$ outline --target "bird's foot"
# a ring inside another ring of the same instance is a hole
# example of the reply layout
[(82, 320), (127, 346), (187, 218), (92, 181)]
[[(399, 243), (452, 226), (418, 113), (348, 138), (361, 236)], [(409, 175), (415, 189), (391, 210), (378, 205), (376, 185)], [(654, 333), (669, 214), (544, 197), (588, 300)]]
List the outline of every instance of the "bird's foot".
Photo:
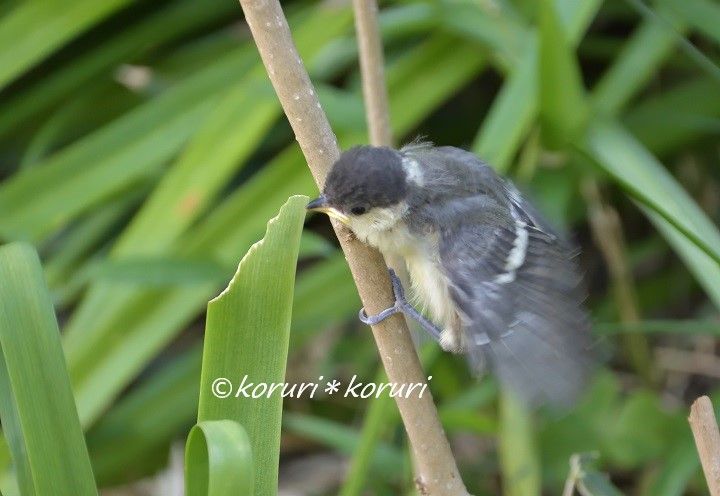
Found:
[(415, 320), (435, 341), (440, 342), (442, 331), (436, 326), (417, 311), (407, 300), (405, 296), (401, 281), (395, 273), (393, 269), (389, 269), (395, 301), (394, 305), (373, 316), (368, 316), (362, 307), (359, 313), (359, 319), (364, 323), (368, 325), (375, 325), (389, 317), (397, 313), (401, 312)]

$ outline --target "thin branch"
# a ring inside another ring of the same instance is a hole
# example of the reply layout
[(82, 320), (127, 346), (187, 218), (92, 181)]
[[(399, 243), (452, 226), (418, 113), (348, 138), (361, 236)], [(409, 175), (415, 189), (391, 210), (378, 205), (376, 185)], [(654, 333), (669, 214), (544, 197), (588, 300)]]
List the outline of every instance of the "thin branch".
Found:
[[(391, 129), (387, 87), (384, 75), (384, 61), (382, 41), (379, 28), (377, 2), (373, 0), (353, 0), (353, 6), (361, 72), (362, 87), (366, 118), (371, 144), (377, 146), (393, 146), (392, 127)], [(405, 287), (410, 280), (405, 261), (399, 255), (385, 255), (385, 263), (394, 270)]]
[(388, 98), (384, 75), (384, 62), (383, 51), (377, 16), (377, 4), (375, 0), (353, 0), (354, 11), (362, 79), (362, 86), (371, 145), (380, 146), (392, 146), (392, 132), (390, 124)]
[(702, 396), (692, 404), (690, 412), (689, 421), (694, 437), (700, 459), (711, 496), (720, 496), (720, 433), (711, 401), (707, 396)]
[[(635, 288), (635, 282), (627, 261), (626, 247), (619, 215), (613, 207), (604, 203), (597, 182), (593, 180), (588, 180), (583, 183), (583, 192), (588, 206), (590, 227), (595, 241), (605, 261), (612, 282), (614, 297), (623, 324), (635, 325), (640, 321), (640, 313)], [(647, 383), (653, 385), (656, 381), (656, 372), (653, 366), (650, 351), (646, 337), (638, 332), (624, 334), (625, 347), (628, 357), (633, 367), (643, 378)]]
[(695, 351), (687, 351), (673, 348), (657, 347), (655, 351), (656, 360), (662, 369), (685, 374), (692, 374), (715, 378), (720, 378), (720, 358), (713, 353), (706, 353)]
[[(340, 154), (336, 138), (322, 109), (292, 39), (286, 19), (277, 0), (239, 0), (268, 74), (317, 184), (322, 187), (329, 170)], [(422, 494), (438, 496), (466, 496), (467, 492), (461, 479), (430, 394), (421, 397), (395, 398), (404, 423), (417, 464), (418, 484)], [(375, 314), (392, 305), (394, 300), (385, 263), (380, 253), (357, 241), (340, 224), (332, 223), (346, 257), (363, 303), (369, 314)], [(425, 383), (425, 378), (405, 321), (400, 315), (396, 315), (372, 327), (379, 353), (390, 381), (396, 383)]]

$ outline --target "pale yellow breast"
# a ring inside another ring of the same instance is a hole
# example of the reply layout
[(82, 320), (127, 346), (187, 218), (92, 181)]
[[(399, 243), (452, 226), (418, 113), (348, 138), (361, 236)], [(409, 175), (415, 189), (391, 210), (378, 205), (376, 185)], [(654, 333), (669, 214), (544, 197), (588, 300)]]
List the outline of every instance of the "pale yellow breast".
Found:
[(442, 328), (450, 326), (455, 315), (454, 306), (449, 291), (447, 278), (439, 269), (437, 262), (421, 253), (415, 252), (405, 254), (406, 264), (411, 277), (413, 288), (413, 294), (419, 301), (423, 308), (428, 310), (435, 324)]
[(377, 208), (360, 217), (352, 219), (351, 228), (359, 239), (377, 248), (386, 255), (399, 256), (404, 259), (412, 282), (412, 295), (423, 310), (429, 311), (429, 315), (436, 325), (442, 328), (449, 327), (455, 317), (455, 307), (450, 296), (447, 279), (439, 268), (440, 263), (437, 259), (437, 234), (429, 234), (421, 237), (415, 233), (410, 233), (405, 223), (397, 221), (406, 210), (408, 206), (401, 205), (396, 207), (386, 208)]

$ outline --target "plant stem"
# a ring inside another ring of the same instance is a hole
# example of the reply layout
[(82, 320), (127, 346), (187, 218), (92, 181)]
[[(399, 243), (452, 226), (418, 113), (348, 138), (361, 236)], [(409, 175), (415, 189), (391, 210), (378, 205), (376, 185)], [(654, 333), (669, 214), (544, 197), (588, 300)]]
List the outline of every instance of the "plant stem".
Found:
[(707, 396), (702, 396), (693, 403), (690, 411), (689, 422), (694, 436), (697, 449), (711, 496), (720, 496), (720, 433), (711, 401)]
[(377, 16), (377, 4), (375, 0), (353, 0), (357, 38), (362, 79), (363, 94), (371, 144), (378, 146), (392, 146), (392, 132), (390, 124), (388, 98), (384, 74), (384, 61), (382, 45)]
[[(269, 76), (314, 178), (319, 187), (323, 186), (327, 173), (341, 154), (335, 136), (321, 107), (292, 39), (286, 19), (277, 0), (240, 0), (247, 21)], [(421, 397), (395, 398), (405, 426), (416, 461), (418, 487), (421, 494), (443, 496), (467, 495), (431, 396), (429, 392)], [(359, 293), (368, 314), (375, 314), (392, 305), (394, 300), (386, 266), (380, 253), (356, 240), (342, 225), (332, 222), (349, 265)], [(425, 378), (405, 321), (401, 315), (396, 315), (371, 328), (390, 383), (425, 383)]]
[[(597, 183), (593, 180), (587, 180), (583, 185), (583, 193), (587, 202), (590, 227), (596, 243), (605, 261), (612, 282), (615, 301), (619, 311), (620, 320), (623, 324), (636, 325), (641, 320), (633, 276), (628, 264), (626, 254), (626, 246), (619, 216), (616, 210), (604, 203)], [(626, 354), (632, 366), (645, 381), (651, 386), (656, 384), (656, 372), (653, 366), (650, 349), (646, 337), (636, 332), (623, 334)]]

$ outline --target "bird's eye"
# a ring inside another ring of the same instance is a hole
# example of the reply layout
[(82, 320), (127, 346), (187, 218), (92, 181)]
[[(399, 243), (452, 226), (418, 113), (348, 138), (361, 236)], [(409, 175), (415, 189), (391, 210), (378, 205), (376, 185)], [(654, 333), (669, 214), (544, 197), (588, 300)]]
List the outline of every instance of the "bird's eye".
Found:
[(351, 213), (354, 215), (361, 215), (365, 213), (366, 212), (366, 208), (362, 206), (356, 206), (351, 208)]

